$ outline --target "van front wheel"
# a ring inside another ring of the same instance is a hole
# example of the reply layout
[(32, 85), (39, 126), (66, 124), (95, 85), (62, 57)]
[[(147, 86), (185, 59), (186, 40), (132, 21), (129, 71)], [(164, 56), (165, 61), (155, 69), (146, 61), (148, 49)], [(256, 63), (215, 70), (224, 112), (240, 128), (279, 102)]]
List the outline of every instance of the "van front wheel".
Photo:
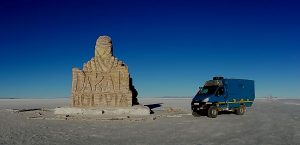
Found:
[(246, 109), (244, 105), (242, 105), (236, 109), (236, 114), (239, 115), (243, 115), (246, 111)]
[(200, 114), (196, 111), (192, 111), (192, 115), (195, 117), (200, 117)]
[(215, 106), (210, 106), (210, 108), (208, 110), (208, 117), (211, 118), (216, 118), (218, 114), (218, 108)]

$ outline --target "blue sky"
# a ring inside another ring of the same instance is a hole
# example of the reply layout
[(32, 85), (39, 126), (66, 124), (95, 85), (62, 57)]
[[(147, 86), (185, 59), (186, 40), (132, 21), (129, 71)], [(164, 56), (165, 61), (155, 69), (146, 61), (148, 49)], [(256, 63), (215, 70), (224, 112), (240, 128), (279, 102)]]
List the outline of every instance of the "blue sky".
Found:
[(66, 0), (18, 0), (0, 0), (0, 7), (0, 71), (0, 98), (15, 97), (19, 98), (38, 97), (44, 98), (55, 97), (67, 97), (71, 95), (71, 67), (80, 67), (93, 56), (96, 39), (101, 35), (108, 35), (113, 39), (114, 55), (127, 64), (135, 85), (140, 97), (177, 96), (191, 96), (195, 94), (199, 86), (216, 75), (232, 78), (243, 78), (256, 80), (256, 97), (271, 96), (290, 98), (299, 98), (300, 66), (300, 16), (299, 2), (295, 1), (233, 0), (223, 0), (207, 1), (195, 0), (183, 1), (151, 0), (147, 1), (135, 0), (130, 1), (120, 0), (105, 1), (87, 0), (76, 1)]

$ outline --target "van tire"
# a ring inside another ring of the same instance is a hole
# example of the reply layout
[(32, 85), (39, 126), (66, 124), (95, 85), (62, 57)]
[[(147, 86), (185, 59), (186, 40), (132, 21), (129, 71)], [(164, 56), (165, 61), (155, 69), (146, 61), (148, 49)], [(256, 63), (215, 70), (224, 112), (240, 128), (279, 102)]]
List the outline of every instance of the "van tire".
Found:
[(236, 114), (239, 115), (243, 115), (246, 111), (246, 109), (244, 105), (240, 105), (240, 107), (236, 108)]
[(218, 114), (218, 107), (214, 106), (210, 106), (208, 110), (208, 114), (207, 114), (209, 118), (216, 118)]
[(195, 117), (200, 117), (200, 114), (198, 112), (194, 111), (192, 111), (192, 115)]

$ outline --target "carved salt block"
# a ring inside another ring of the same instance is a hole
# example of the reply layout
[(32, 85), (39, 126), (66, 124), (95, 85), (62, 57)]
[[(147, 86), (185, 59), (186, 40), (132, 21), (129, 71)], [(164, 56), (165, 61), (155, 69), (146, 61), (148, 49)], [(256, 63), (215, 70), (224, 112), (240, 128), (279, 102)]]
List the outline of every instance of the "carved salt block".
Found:
[(89, 61), (83, 65), (83, 71), (77, 68), (73, 68), (72, 71), (73, 78), (72, 79), (72, 103), (71, 103), (73, 107), (129, 107), (133, 105), (137, 104), (137, 92), (132, 85), (132, 81), (129, 74), (128, 67), (124, 63), (113, 56), (113, 50), (111, 38), (107, 36), (100, 36), (97, 40), (95, 48), (95, 56)]

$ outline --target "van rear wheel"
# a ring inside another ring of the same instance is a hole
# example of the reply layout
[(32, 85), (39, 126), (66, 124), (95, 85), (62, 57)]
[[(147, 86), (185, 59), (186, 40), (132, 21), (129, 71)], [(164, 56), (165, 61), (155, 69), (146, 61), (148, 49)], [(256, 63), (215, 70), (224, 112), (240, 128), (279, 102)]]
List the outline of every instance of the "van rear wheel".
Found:
[(246, 107), (243, 105), (242, 105), (236, 109), (236, 114), (239, 115), (243, 115), (246, 111)]
[(210, 108), (208, 110), (208, 117), (211, 118), (216, 118), (218, 114), (218, 108), (215, 106), (210, 106)]

